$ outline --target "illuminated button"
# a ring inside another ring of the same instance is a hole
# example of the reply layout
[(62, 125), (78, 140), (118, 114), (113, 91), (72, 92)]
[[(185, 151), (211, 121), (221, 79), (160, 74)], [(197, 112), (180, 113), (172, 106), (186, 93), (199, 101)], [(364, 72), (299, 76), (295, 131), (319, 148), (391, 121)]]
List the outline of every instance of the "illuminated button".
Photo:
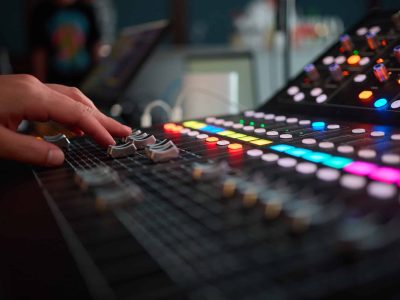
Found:
[(274, 162), (278, 160), (279, 158), (279, 156), (277, 154), (273, 153), (266, 153), (268, 154), (263, 154), (261, 158), (263, 161), (270, 162)]
[(371, 99), (373, 95), (372, 91), (368, 90), (363, 90), (365, 91), (360, 92), (358, 96), (361, 101), (367, 101)]
[(246, 136), (238, 138), (238, 139), (242, 141), (248, 142), (256, 140), (258, 140), (258, 138), (251, 136)]
[(297, 118), (291, 117), (293, 118), (289, 118), (285, 121), (289, 124), (293, 124), (298, 122), (298, 118)]
[(326, 125), (325, 122), (313, 122), (311, 125), (314, 130), (324, 130)]
[(245, 126), (244, 125), (243, 130), (247, 132), (251, 132), (254, 131), (254, 126)]
[(305, 96), (306, 95), (302, 92), (300, 92), (296, 94), (293, 98), (293, 99), (295, 102), (299, 102), (303, 100), (304, 100)]
[(172, 130), (176, 125), (177, 124), (171, 123), (165, 123), (163, 126), (164, 129), (167, 130)]
[(217, 143), (217, 145), (223, 147), (223, 146), (227, 146), (231, 143), (229, 141), (225, 140), (219, 140)]
[(366, 159), (372, 159), (376, 157), (376, 151), (372, 149), (360, 149), (357, 154), (358, 154), (359, 157)]
[(325, 65), (329, 65), (333, 63), (334, 61), (334, 57), (332, 56), (327, 56), (323, 58), (323, 64)]
[(211, 143), (215, 143), (219, 141), (220, 140), (216, 137), (208, 137), (207, 139), (206, 137), (206, 142)]
[(199, 134), (195, 137), (198, 139), (203, 140), (208, 138), (208, 135), (206, 134)]
[(400, 134), (392, 134), (391, 137), (392, 140), (396, 141), (400, 141)]
[(222, 125), (225, 127), (232, 127), (234, 123), (233, 121), (225, 121)]
[(348, 174), (346, 174), (341, 177), (340, 182), (341, 186), (348, 189), (353, 190), (359, 190), (365, 187), (367, 183), (366, 177)]
[(366, 80), (367, 76), (364, 74), (359, 74), (354, 77), (354, 82), (360, 83)]
[(334, 143), (330, 142), (321, 142), (317, 145), (322, 149), (330, 149), (334, 148)]
[(239, 150), (243, 149), (243, 146), (241, 144), (235, 143), (230, 144), (228, 145), (228, 149), (233, 150)]
[(364, 27), (360, 27), (362, 28), (357, 29), (356, 34), (359, 36), (364, 36), (367, 32), (368, 34), (368, 28)]
[(256, 119), (260, 119), (264, 117), (266, 115), (262, 112), (257, 112), (254, 114), (254, 118)]
[(237, 139), (241, 138), (246, 137), (246, 135), (241, 133), (235, 133), (231, 135), (228, 136), (231, 138)]
[(255, 133), (261, 135), (266, 133), (266, 129), (264, 128), (256, 128), (254, 131)]
[(327, 158), (324, 162), (323, 160), (323, 164), (329, 167), (335, 168), (337, 169), (341, 169), (352, 162), (352, 160), (344, 157), (332, 157), (328, 159)]
[(279, 145), (274, 145), (270, 147), (272, 149), (279, 152), (284, 152), (295, 147), (292, 146), (283, 144), (277, 144)]
[(236, 123), (231, 126), (235, 129), (240, 129), (244, 127), (244, 125), (240, 123)]
[(395, 100), (397, 101), (392, 102), (391, 107), (392, 109), (396, 109), (400, 108), (400, 100)]
[(316, 102), (320, 104), (320, 103), (324, 103), (328, 98), (326, 94), (322, 94), (320, 95), (316, 98)]
[(302, 140), (302, 143), (306, 145), (314, 145), (318, 142), (314, 139), (312, 138), (306, 138)]
[(182, 134), (188, 134), (191, 130), (187, 128), (183, 128), (180, 132)]
[(255, 112), (251, 110), (247, 111), (245, 111), (244, 114), (245, 117), (252, 117), (253, 116)]
[(198, 131), (192, 131), (188, 133), (188, 136), (194, 137), (200, 134)]
[(370, 61), (369, 57), (364, 57), (360, 60), (359, 65), (363, 66), (367, 65)]
[(275, 116), (274, 114), (266, 114), (264, 117), (265, 120), (274, 120)]
[(316, 163), (320, 163), (330, 158), (332, 156), (330, 155), (325, 153), (319, 152), (313, 152), (306, 154), (303, 156), (302, 157), (303, 159)]
[(338, 124), (329, 124), (327, 127), (328, 130), (333, 130), (340, 129), (340, 125)]
[(294, 137), (290, 134), (281, 134), (280, 137), (282, 139), (291, 139)]
[(347, 58), (347, 63), (350, 65), (356, 65), (360, 62), (361, 58), (359, 55), (351, 55), (351, 56)]
[(396, 188), (394, 185), (378, 182), (372, 182), (368, 185), (367, 189), (367, 193), (372, 197), (379, 199), (384, 200), (392, 198), (396, 195)]
[(249, 142), (255, 145), (261, 146), (265, 145), (270, 144), (273, 142), (269, 140), (260, 139), (255, 140)]
[(381, 30), (380, 26), (374, 26), (370, 28), (369, 31), (370, 32), (374, 34), (378, 34)]
[(247, 151), (247, 155), (253, 157), (259, 157), (263, 155), (263, 151), (259, 149), (252, 149)]
[(286, 158), (282, 158), (278, 159), (277, 164), (282, 167), (287, 168), (291, 168), (297, 165), (297, 160), (293, 158), (287, 157)]
[(207, 117), (206, 120), (207, 123), (212, 123), (217, 119), (214, 117)]
[(354, 128), (356, 129), (352, 129), (352, 133), (355, 134), (362, 134), (366, 132), (367, 131), (363, 128)]
[(381, 158), (382, 162), (386, 163), (387, 164), (399, 164), (400, 162), (400, 155), (393, 153), (384, 153)]
[(292, 86), (288, 88), (287, 91), (288, 95), (293, 96), (299, 92), (300, 90), (298, 86)]
[(313, 163), (307, 162), (302, 162), (296, 165), (296, 171), (302, 174), (304, 174), (306, 175), (315, 173), (317, 170), (317, 165)]
[(381, 98), (377, 100), (374, 103), (374, 107), (377, 108), (382, 108), (386, 106), (388, 102), (385, 98)]
[(273, 119), (277, 122), (284, 122), (286, 120), (286, 116), (280, 115), (278, 116), (277, 116)]
[(356, 175), (362, 176), (366, 176), (368, 175), (377, 169), (377, 165), (371, 163), (359, 161), (354, 161), (356, 162), (353, 162), (344, 167), (344, 170), (349, 173)]
[(387, 167), (381, 167), (377, 169), (376, 169), (369, 174), (369, 178), (373, 180), (374, 180), (387, 183), (395, 183), (399, 181), (400, 179), (400, 170), (398, 169)]
[(279, 134), (279, 132), (275, 131), (270, 131), (266, 132), (266, 135), (272, 137), (278, 136)]
[(225, 131), (225, 129), (220, 127), (217, 127), (212, 125), (209, 125), (202, 127), (201, 130), (209, 133), (217, 133)]
[(354, 151), (354, 147), (349, 145), (340, 145), (339, 147), (338, 145), (337, 151), (341, 153), (348, 154), (353, 153)]
[(374, 74), (376, 78), (379, 82), (384, 82), (388, 80), (389, 78), (389, 74), (387, 69), (385, 65), (381, 63), (374, 65), (373, 70)]
[(304, 70), (308, 78), (312, 81), (317, 81), (320, 77), (320, 75), (317, 69), (314, 64), (307, 64), (304, 68)]
[(226, 131), (219, 132), (216, 134), (223, 136), (230, 136), (236, 133), (233, 131), (226, 130)]
[(383, 131), (373, 131), (370, 133), (371, 137), (381, 137), (385, 136), (385, 132)]
[(321, 93), (322, 95), (323, 90), (321, 88), (315, 87), (317, 88), (313, 88), (310, 92), (310, 95), (314, 97), (316, 97), (320, 95)]
[(330, 168), (322, 168), (318, 170), (316, 174), (317, 178), (323, 181), (330, 182), (336, 181), (340, 176), (340, 172), (338, 170)]
[(306, 126), (306, 125), (310, 125), (311, 123), (311, 121), (309, 120), (300, 120), (299, 123), (299, 125)]
[(312, 151), (307, 149), (294, 147), (295, 148), (288, 149), (290, 150), (285, 151), (286, 154), (297, 157), (301, 157), (308, 153), (312, 153), (310, 152)]
[(335, 62), (336, 64), (340, 65), (346, 62), (346, 57), (341, 55), (342, 56), (339, 56), (335, 58)]

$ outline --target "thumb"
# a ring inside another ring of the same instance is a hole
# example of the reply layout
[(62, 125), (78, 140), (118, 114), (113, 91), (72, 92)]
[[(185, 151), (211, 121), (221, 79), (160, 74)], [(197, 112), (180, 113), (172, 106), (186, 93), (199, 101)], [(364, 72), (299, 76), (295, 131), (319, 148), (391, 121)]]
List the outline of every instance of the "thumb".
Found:
[(34, 137), (21, 134), (12, 131), (4, 127), (0, 126), (0, 139), (1, 143), (0, 150), (0, 157), (6, 159), (16, 160), (21, 162), (45, 166), (54, 166), (61, 165), (64, 160), (64, 154), (60, 148), (52, 144)]

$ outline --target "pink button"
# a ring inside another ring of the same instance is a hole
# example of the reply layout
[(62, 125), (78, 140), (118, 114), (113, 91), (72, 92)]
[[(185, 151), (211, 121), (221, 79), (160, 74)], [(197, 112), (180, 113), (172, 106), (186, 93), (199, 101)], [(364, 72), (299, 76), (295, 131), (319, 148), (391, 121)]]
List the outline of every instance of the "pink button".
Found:
[(368, 175), (370, 179), (386, 183), (394, 183), (400, 181), (400, 170), (398, 169), (386, 167), (382, 167), (376, 170), (375, 170)]
[(366, 162), (356, 161), (347, 165), (344, 169), (347, 172), (356, 175), (365, 176), (377, 169), (377, 166), (374, 164)]

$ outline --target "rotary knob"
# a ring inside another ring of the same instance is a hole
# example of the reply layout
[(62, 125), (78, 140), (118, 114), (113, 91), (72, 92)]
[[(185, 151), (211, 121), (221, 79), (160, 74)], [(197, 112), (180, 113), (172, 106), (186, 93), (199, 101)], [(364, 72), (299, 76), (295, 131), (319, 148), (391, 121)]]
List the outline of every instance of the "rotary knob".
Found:
[(347, 34), (345, 34), (339, 37), (340, 40), (342, 48), (346, 51), (350, 52), (352, 51), (354, 47), (350, 36)]
[(389, 75), (388, 71), (386, 67), (383, 63), (378, 64), (374, 65), (373, 70), (375, 76), (379, 82), (384, 82), (388, 80), (389, 79)]
[(342, 80), (343, 76), (341, 67), (338, 64), (334, 63), (335, 64), (331, 64), (328, 68), (332, 78), (333, 78), (333, 80), (338, 82)]
[(307, 76), (311, 81), (315, 81), (319, 80), (320, 76), (320, 75), (314, 64), (307, 64), (304, 68), (304, 70)]

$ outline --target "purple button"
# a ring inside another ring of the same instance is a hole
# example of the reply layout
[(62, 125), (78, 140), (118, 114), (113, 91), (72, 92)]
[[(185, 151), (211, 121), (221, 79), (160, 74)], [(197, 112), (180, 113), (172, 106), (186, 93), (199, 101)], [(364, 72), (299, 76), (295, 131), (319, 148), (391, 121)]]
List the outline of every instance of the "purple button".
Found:
[(347, 165), (344, 169), (347, 172), (356, 175), (364, 176), (368, 175), (372, 172), (377, 169), (377, 166), (374, 164), (366, 162), (356, 161)]
[(386, 183), (394, 183), (400, 181), (400, 170), (398, 169), (386, 167), (381, 167), (369, 174), (370, 179)]

